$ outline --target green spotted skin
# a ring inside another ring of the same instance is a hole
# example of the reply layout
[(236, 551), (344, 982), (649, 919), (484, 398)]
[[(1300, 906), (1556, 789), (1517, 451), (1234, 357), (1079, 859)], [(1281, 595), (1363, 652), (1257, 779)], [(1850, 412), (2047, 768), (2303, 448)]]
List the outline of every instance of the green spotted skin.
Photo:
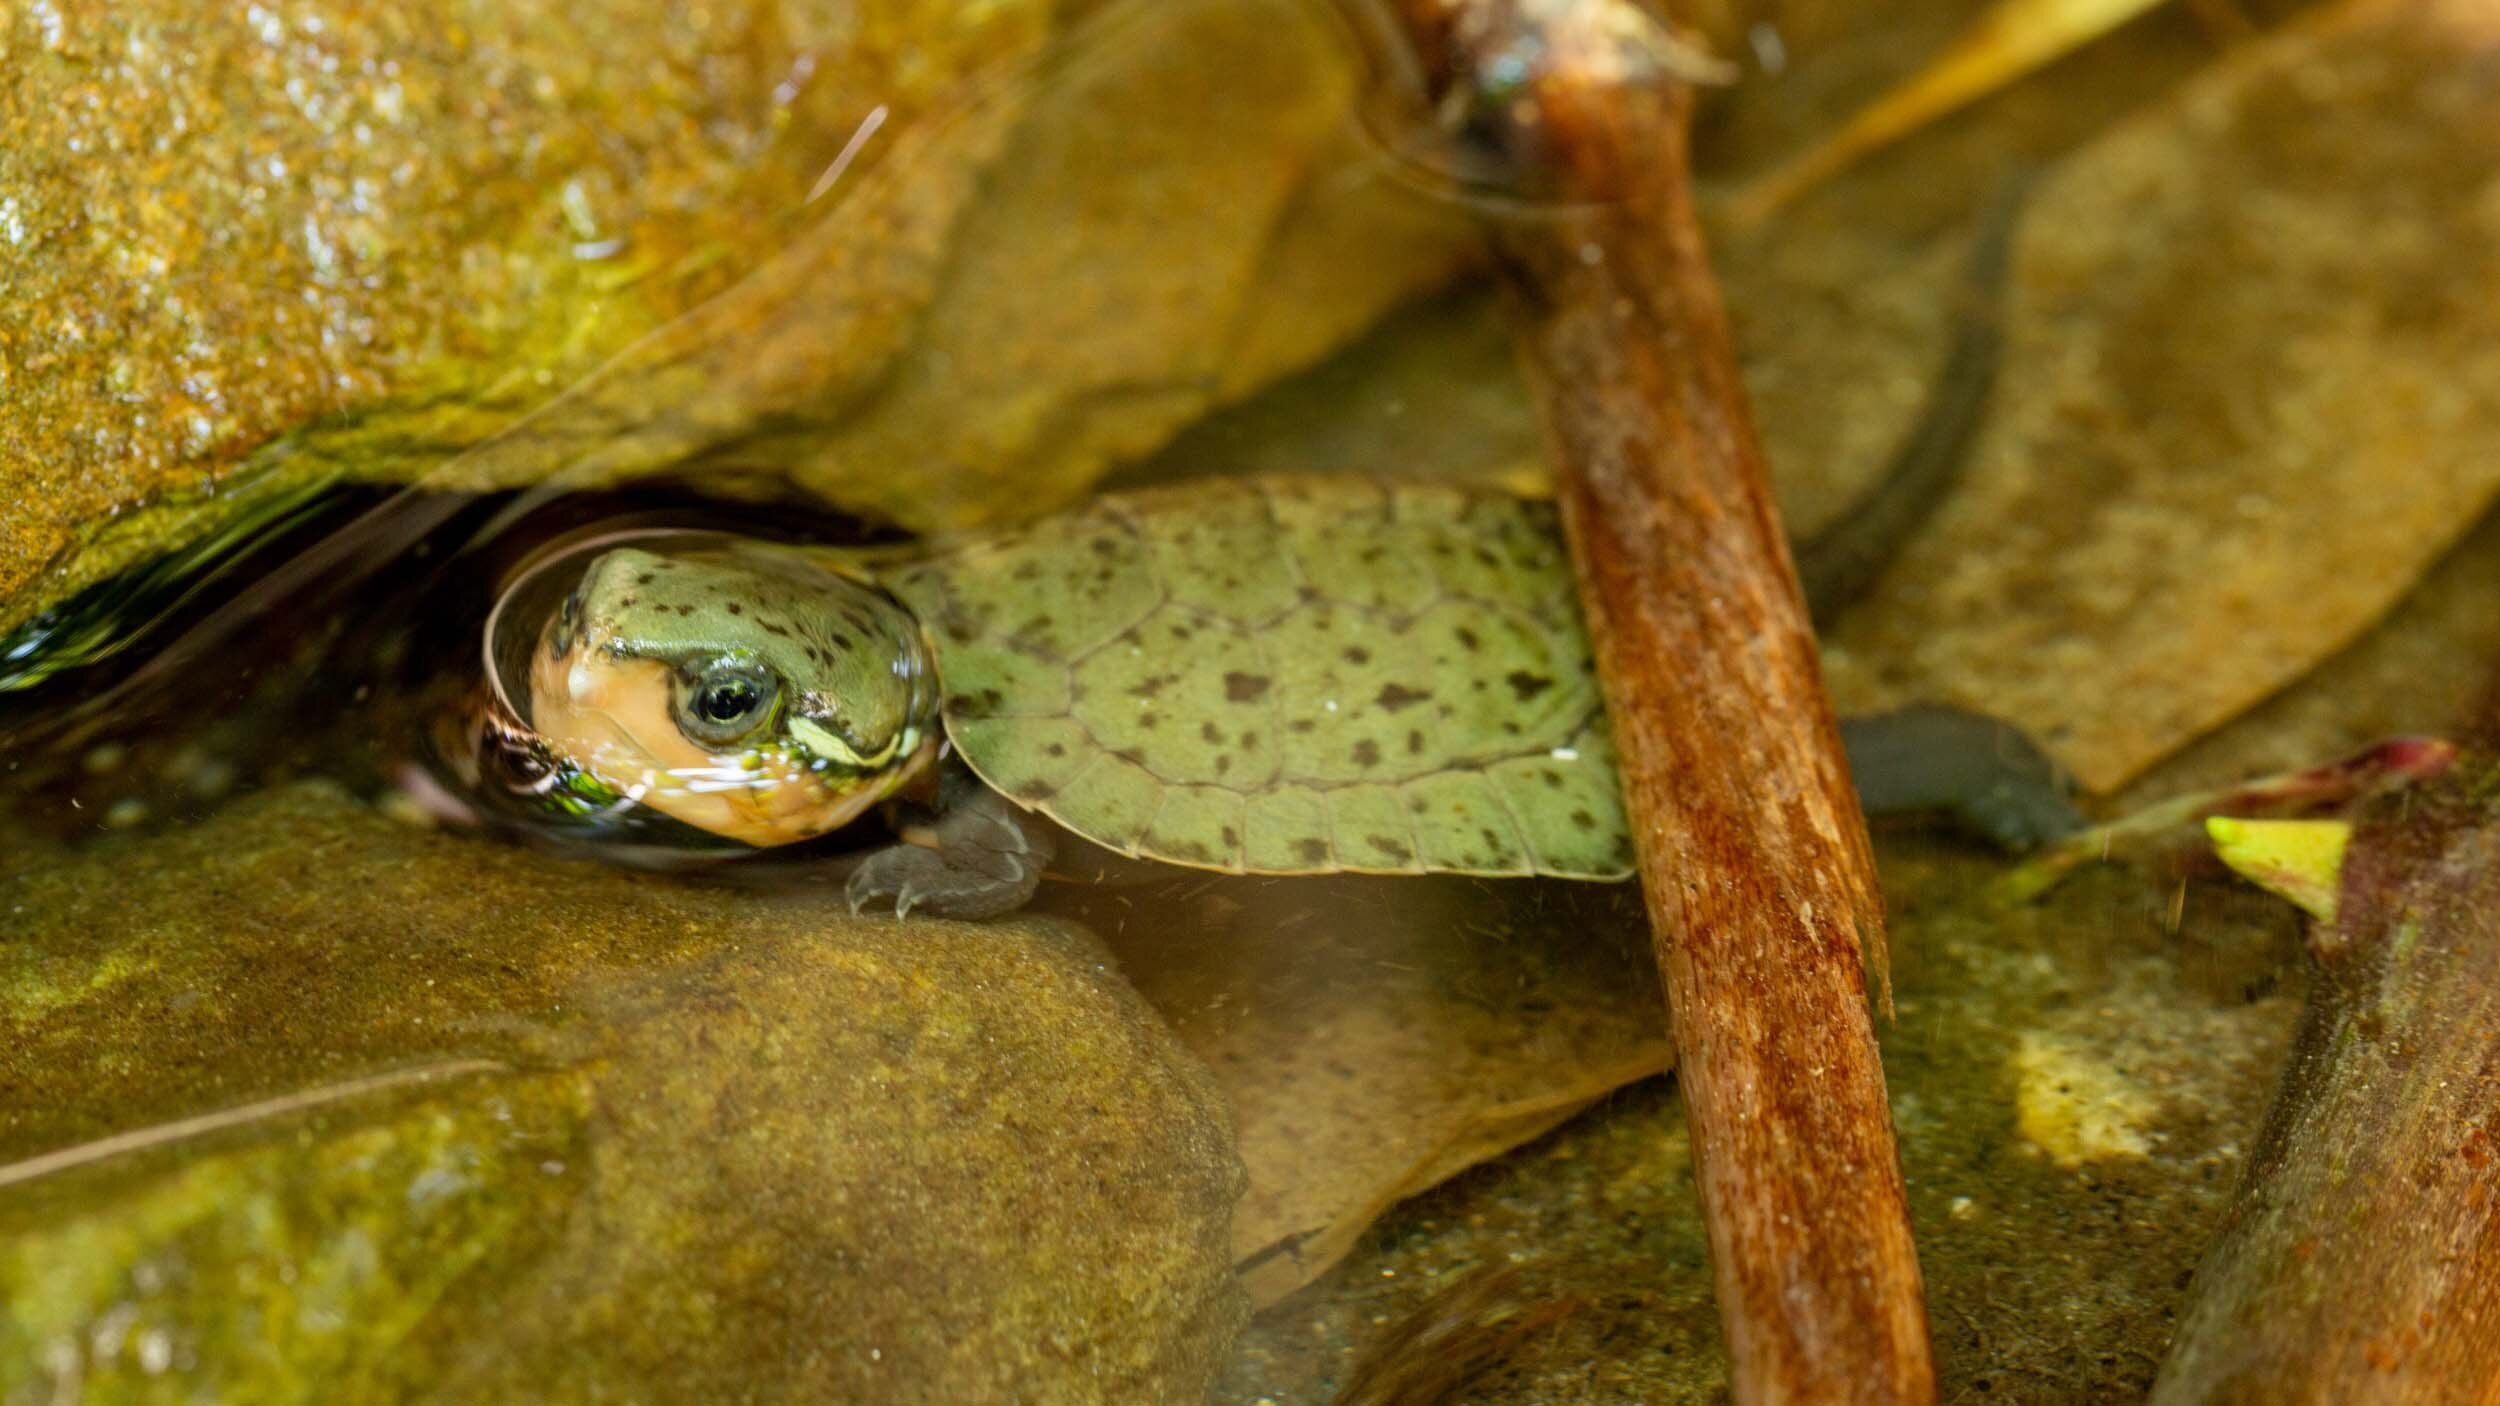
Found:
[(961, 756), (988, 784), (1092, 841), (1129, 855), (1236, 873), (1451, 873), (1617, 879), (1631, 874), (1631, 850), (1590, 652), (1551, 507), (1492, 491), (1336, 477), (1197, 482), (1106, 498), (1013, 532), (955, 544), (880, 574), (919, 619), (937, 662), (946, 727)]

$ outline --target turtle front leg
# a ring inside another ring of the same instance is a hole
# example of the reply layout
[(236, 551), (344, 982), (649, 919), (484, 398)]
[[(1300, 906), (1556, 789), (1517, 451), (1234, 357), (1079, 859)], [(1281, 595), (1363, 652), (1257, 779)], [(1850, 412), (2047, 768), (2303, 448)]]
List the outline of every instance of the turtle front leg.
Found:
[(2008, 851), (2022, 852), (2067, 835), (2083, 825), (2052, 762), (2018, 728), (1983, 714), (1940, 705), (1920, 705), (1882, 714), (1840, 720), (1841, 734), (1862, 807), (1870, 815), (1927, 812), (1939, 814), (1961, 829)]
[(890, 907), (898, 918), (917, 911), (944, 917), (975, 920), (998, 917), (1022, 907), (1032, 897), (1054, 852), (1053, 827), (975, 782), (949, 798), (928, 830), (929, 843), (902, 842), (866, 855), (847, 880), (846, 893), (854, 913)]

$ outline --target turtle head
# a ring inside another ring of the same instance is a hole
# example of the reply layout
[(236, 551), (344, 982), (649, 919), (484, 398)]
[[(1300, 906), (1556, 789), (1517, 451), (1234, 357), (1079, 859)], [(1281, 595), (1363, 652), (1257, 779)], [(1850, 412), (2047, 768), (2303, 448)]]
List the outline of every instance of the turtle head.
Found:
[(939, 736), (934, 679), (916, 623), (905, 610), (871, 586), (838, 574), (799, 549), (709, 537), (682, 549), (611, 548), (597, 555), (543, 629), (531, 657), (530, 722), (537, 734), (572, 765), (618, 793), (709, 832), (764, 847), (814, 837), (851, 820), (930, 764)]

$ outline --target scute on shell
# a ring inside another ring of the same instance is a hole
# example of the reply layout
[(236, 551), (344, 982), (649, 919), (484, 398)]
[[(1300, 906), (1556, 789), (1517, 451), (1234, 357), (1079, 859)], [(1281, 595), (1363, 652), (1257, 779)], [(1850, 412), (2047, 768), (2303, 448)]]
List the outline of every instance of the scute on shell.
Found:
[(1340, 477), (1201, 481), (1113, 496), (1013, 531), (954, 542), (887, 573), (886, 584), (920, 616), (938, 659), (948, 731), (968, 764), (993, 786), (1091, 840), (1131, 855), (1236, 873), (1441, 872), (1613, 879), (1630, 874), (1630, 849), (1600, 697), (1567, 560), (1550, 506), (1485, 489)]

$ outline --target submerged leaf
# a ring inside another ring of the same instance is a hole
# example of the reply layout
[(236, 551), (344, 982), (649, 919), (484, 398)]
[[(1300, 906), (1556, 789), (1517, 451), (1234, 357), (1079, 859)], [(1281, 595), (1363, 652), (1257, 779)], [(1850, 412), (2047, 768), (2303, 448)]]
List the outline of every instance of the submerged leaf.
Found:
[(2500, 93), (2473, 75), (2500, 52), (2500, 24), (2479, 4), (2356, 7), (2244, 49), (2161, 108), (2115, 130), (2045, 177), (2025, 216), (1998, 395), (1961, 492), (1837, 632), (1825, 659), (1836, 702), (1847, 711), (1946, 699), (2020, 724), (2091, 790), (2106, 791), (2271, 694), (2376, 623), (2500, 494), (2500, 462), (2485, 450), (2500, 429), (2500, 249), (2492, 191), (2500, 189)]

